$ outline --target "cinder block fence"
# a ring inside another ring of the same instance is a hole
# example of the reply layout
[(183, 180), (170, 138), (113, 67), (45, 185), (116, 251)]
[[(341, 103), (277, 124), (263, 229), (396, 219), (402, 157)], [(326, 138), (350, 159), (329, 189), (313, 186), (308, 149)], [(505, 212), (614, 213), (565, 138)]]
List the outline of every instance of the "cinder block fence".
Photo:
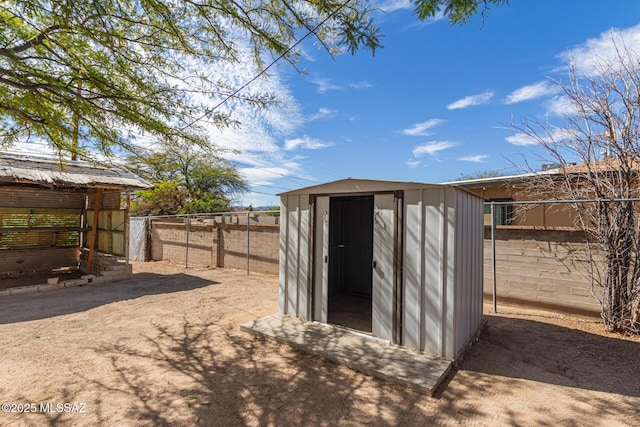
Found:
[[(527, 229), (520, 227), (505, 227), (496, 228), (496, 251), (497, 295), (498, 299), (505, 302), (536, 305), (562, 309), (564, 311), (583, 313), (600, 313), (600, 306), (597, 300), (591, 293), (588, 275), (588, 265), (589, 261), (583, 231), (556, 229), (552, 230)], [(484, 253), (484, 288), (485, 298), (491, 298), (493, 289), (490, 228), (485, 230)]]
[[(279, 228), (276, 217), (261, 217), (253, 216), (247, 228), (246, 217), (226, 217), (192, 218), (187, 222), (184, 218), (159, 218), (150, 220), (150, 260), (168, 260), (173, 262), (223, 268), (244, 269), (248, 267), (251, 272), (270, 274), (278, 274), (279, 240)], [(247, 253), (250, 257), (247, 266)]]
[[(590, 291), (588, 275), (588, 260), (583, 232), (569, 229), (548, 229), (544, 230), (517, 226), (500, 226), (496, 231), (497, 303), (531, 305), (584, 314), (600, 314), (600, 305)], [(275, 217), (251, 217), (249, 227), (249, 240), (247, 234), (246, 215), (230, 218), (215, 217), (200, 219), (191, 219), (188, 224), (181, 218), (159, 218), (150, 220), (149, 253), (148, 260), (168, 260), (177, 263), (247, 270), (247, 246), (249, 250), (249, 271), (268, 274), (278, 274), (279, 250), (279, 226)], [(492, 273), (490, 228), (485, 229), (484, 252), (484, 299), (492, 300)]]

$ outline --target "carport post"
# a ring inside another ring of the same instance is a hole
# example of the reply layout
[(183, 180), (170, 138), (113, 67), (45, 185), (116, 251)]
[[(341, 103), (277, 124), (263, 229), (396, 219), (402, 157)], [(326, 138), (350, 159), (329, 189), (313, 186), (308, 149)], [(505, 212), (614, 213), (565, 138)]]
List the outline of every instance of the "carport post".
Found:
[(125, 264), (128, 265), (130, 264), (129, 242), (130, 238), (129, 234), (130, 232), (130, 204), (131, 200), (130, 195), (130, 191), (126, 191), (126, 200), (125, 221), (124, 244), (125, 260)]
[(247, 211), (247, 261), (246, 259), (247, 265), (247, 275), (251, 274), (250, 273), (250, 234), (249, 217), (251, 209), (250, 206)]
[(91, 237), (89, 245), (89, 251), (87, 263), (87, 274), (92, 274), (93, 270), (93, 262), (95, 250), (95, 245), (98, 237), (99, 229), (99, 217), (101, 202), (102, 192), (102, 188), (98, 188), (96, 194), (95, 199), (95, 203), (93, 215), (93, 220), (91, 233)]
[(494, 313), (497, 313), (497, 303), (496, 299), (497, 287), (496, 259), (495, 238), (495, 230), (496, 226), (495, 213), (495, 202), (490, 202), (491, 216), (491, 246), (492, 268), (492, 279), (493, 301), (493, 307)]

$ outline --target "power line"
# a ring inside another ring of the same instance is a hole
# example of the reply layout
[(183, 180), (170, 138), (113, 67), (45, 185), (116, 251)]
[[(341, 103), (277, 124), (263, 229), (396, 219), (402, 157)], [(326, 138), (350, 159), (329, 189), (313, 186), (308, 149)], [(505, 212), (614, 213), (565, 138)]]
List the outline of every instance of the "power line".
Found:
[(270, 188), (287, 191), (291, 191), (293, 189), (289, 188), (286, 188), (277, 186), (262, 184), (252, 184), (249, 186), (254, 187), (265, 187)]
[(275, 193), (269, 193), (257, 191), (251, 190), (250, 189), (249, 193), (253, 193), (272, 196), (277, 196), (277, 194)]
[(296, 47), (310, 35), (315, 33), (326, 21), (332, 18), (352, 0), (347, 0), (343, 3), (318, 24), (313, 28), (309, 30), (305, 35), (288, 48), (282, 53), (266, 67), (253, 77), (237, 89), (227, 96), (220, 102), (212, 108), (206, 110), (202, 115), (183, 127), (182, 130), (192, 126), (197, 122), (201, 120), (221, 106), (260, 77), (267, 72), (270, 68), (287, 55)]

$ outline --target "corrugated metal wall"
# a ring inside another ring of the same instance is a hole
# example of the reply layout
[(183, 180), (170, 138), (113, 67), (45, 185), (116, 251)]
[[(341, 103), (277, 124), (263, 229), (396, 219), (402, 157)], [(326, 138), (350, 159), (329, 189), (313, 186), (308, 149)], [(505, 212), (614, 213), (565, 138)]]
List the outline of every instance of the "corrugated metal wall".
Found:
[(464, 191), (449, 187), (405, 191), (405, 214), (406, 218), (403, 289), (403, 344), (409, 347), (453, 358), (462, 350), (466, 342), (482, 320), (482, 293), (483, 273), (482, 269), (483, 233), (483, 200)]
[[(78, 262), (82, 219), (87, 197), (90, 208), (94, 207), (96, 190), (82, 191), (55, 189), (43, 189), (20, 186), (0, 186), (0, 250), (3, 255), (0, 259), (0, 272), (9, 274), (63, 267), (76, 267)], [(99, 220), (100, 228), (96, 250), (121, 255), (125, 255), (125, 211), (119, 210), (121, 192), (117, 190), (103, 191)], [(91, 212), (84, 221), (85, 227), (90, 226), (93, 216)], [(84, 242), (88, 242), (86, 235)]]
[(17, 208), (4, 208), (0, 209), (0, 249), (14, 249), (38, 247), (70, 247), (79, 245), (79, 230), (82, 210), (78, 209)]
[(71, 209), (83, 208), (85, 194), (81, 192), (58, 190), (39, 189), (24, 187), (0, 186), (0, 207), (46, 208)]
[(308, 299), (309, 283), (311, 275), (310, 268), (310, 257), (312, 250), (309, 245), (311, 228), (310, 223), (311, 217), (309, 199), (308, 195), (282, 196), (280, 227), (280, 271), (279, 308), (282, 313), (309, 320), (309, 308)]
[(12, 275), (33, 271), (64, 267), (76, 267), (79, 254), (78, 250), (82, 213), (85, 197), (85, 193), (73, 191), (41, 189), (23, 187), (1, 186), (0, 193), (0, 273)]
[[(100, 209), (103, 210), (117, 210), (121, 209), (121, 198), (122, 192), (118, 190), (106, 190), (102, 192), (101, 198)], [(95, 209), (95, 204), (96, 192), (95, 190), (87, 194), (88, 198), (87, 209)]]
[[(123, 210), (101, 210), (98, 214), (98, 237), (94, 248), (98, 251), (116, 255), (125, 256), (125, 250), (126, 212)], [(91, 229), (93, 225), (94, 210), (88, 210), (86, 213), (85, 223), (87, 228)], [(84, 241), (86, 247), (91, 241), (92, 231), (88, 230)]]
[(463, 350), (475, 333), (483, 318), (483, 266), (484, 222), (483, 218), (484, 206), (484, 200), (464, 191), (457, 191), (456, 198), (456, 227), (457, 231), (455, 240), (456, 256), (455, 266), (456, 280), (455, 306), (456, 312), (455, 355)]

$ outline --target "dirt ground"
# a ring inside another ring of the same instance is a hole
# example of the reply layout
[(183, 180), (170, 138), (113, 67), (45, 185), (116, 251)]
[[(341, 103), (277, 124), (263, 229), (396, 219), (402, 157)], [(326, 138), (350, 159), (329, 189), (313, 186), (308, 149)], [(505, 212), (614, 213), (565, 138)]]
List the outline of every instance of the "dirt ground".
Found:
[(0, 402), (4, 411), (35, 410), (35, 413), (0, 412), (0, 425), (130, 426), (335, 425), (537, 425), (594, 426), (637, 425), (640, 414), (640, 340), (605, 334), (598, 320), (564, 316), (553, 313), (500, 306), (498, 315), (487, 313), (488, 324), (482, 336), (434, 397), (381, 381), (275, 343), (261, 340), (239, 330), (239, 324), (277, 311), (277, 276), (249, 275), (230, 270), (184, 269), (167, 263), (134, 263), (135, 278), (129, 281), (0, 298)]

